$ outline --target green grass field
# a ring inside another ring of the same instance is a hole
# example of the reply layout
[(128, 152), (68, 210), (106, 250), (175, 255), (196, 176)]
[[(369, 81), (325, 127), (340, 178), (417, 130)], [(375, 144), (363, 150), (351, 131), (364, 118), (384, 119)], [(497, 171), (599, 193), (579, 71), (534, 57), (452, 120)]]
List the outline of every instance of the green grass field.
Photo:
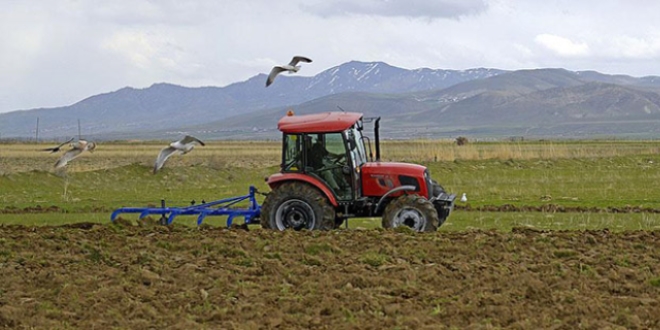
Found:
[[(96, 153), (84, 155), (70, 163), (66, 172), (55, 173), (51, 168), (58, 156), (37, 151), (50, 144), (19, 144), (5, 145), (0, 152), (0, 211), (0, 223), (33, 225), (70, 223), (79, 221), (108, 222), (111, 210), (124, 206), (160, 205), (161, 198), (170, 206), (187, 205), (192, 201), (211, 200), (246, 194), (250, 184), (265, 192), (269, 190), (263, 179), (278, 170), (279, 142), (243, 142), (217, 141), (182, 157), (172, 157), (163, 170), (154, 176), (151, 172), (151, 164), (162, 145), (155, 143), (100, 144)], [(620, 208), (629, 206), (650, 209), (660, 209), (660, 190), (655, 183), (660, 181), (660, 157), (655, 141), (615, 141), (495, 143), (476, 143), (458, 147), (446, 141), (392, 141), (383, 143), (383, 160), (419, 163), (429, 167), (433, 177), (449, 191), (457, 194), (466, 193), (470, 207), (513, 205), (518, 206), (536, 206), (552, 204), (568, 207)], [(607, 228), (615, 230), (656, 229), (660, 226), (660, 216), (652, 212), (622, 214), (604, 213), (483, 212), (456, 210), (440, 230), (492, 229), (507, 230), (518, 225), (542, 229), (571, 230)], [(10, 214), (6, 211), (38, 207), (57, 207), (58, 212)], [(380, 226), (380, 219), (356, 219), (348, 222), (351, 228)], [(224, 225), (224, 219), (208, 217), (206, 222), (213, 225)], [(194, 217), (181, 217), (177, 222), (195, 224)]]

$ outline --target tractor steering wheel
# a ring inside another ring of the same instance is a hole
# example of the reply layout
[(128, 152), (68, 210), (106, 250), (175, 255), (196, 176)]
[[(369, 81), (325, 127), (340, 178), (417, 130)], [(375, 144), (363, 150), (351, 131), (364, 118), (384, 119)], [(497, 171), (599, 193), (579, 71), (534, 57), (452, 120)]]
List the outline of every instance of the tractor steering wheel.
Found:
[(346, 154), (342, 154), (337, 157), (334, 157), (333, 165), (334, 164), (340, 165), (339, 164), (339, 162), (346, 157)]

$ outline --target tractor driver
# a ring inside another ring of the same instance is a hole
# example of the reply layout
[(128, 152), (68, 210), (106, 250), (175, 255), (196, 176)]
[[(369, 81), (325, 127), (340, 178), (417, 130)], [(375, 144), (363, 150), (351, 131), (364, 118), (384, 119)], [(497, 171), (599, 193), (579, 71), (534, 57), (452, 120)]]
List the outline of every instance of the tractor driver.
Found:
[[(320, 139), (317, 138), (315, 142), (309, 150), (309, 163), (312, 168), (319, 173), (319, 174), (335, 192), (340, 192), (341, 190), (336, 180), (335, 172), (338, 168), (341, 172), (341, 166), (336, 162), (346, 155), (332, 153), (324, 147)], [(308, 137), (308, 141), (310, 141), (312, 137)], [(336, 173), (341, 177), (342, 173)], [(334, 167), (334, 169), (328, 169)]]

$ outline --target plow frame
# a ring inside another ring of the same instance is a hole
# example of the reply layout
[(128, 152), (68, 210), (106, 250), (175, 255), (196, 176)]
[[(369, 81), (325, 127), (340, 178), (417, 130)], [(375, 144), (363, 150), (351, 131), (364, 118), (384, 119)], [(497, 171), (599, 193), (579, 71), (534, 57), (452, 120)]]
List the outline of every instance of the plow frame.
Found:
[[(255, 219), (260, 217), (261, 207), (256, 200), (256, 196), (257, 190), (254, 186), (250, 186), (248, 195), (227, 198), (197, 205), (193, 205), (185, 207), (165, 207), (164, 204), (160, 207), (124, 207), (114, 210), (111, 215), (111, 221), (114, 222), (119, 214), (124, 213), (139, 213), (139, 221), (149, 215), (156, 214), (161, 215), (161, 219), (166, 219), (166, 225), (170, 225), (178, 215), (198, 215), (197, 220), (197, 226), (201, 225), (206, 216), (227, 216), (227, 227), (230, 227), (235, 217), (240, 216), (244, 217), (245, 224), (250, 224)], [(231, 208), (231, 206), (243, 201), (249, 199), (249, 204), (248, 208)]]

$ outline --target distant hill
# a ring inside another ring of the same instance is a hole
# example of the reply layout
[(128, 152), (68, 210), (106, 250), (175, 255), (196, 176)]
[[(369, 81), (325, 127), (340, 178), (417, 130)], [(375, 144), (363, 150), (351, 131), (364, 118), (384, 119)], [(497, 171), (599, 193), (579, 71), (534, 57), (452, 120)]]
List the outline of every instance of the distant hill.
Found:
[(83, 135), (113, 135), (124, 138), (131, 138), (147, 132), (171, 129), (175, 130), (184, 126), (198, 124), (262, 110), (295, 105), (331, 94), (352, 91), (364, 91), (380, 93), (407, 92), (447, 87), (461, 82), (493, 76), (505, 71), (490, 69), (474, 69), (465, 71), (420, 69), (408, 70), (391, 66), (381, 62), (368, 63), (352, 61), (330, 69), (311, 77), (281, 75), (275, 84), (265, 88), (266, 74), (260, 74), (245, 81), (232, 84), (225, 87), (211, 87), (189, 88), (163, 83), (156, 84), (144, 89), (125, 88), (112, 92), (90, 97), (70, 106), (17, 111), (0, 114), (0, 131), (4, 137), (34, 137), (36, 119), (40, 118), (40, 136), (45, 138), (77, 135), (77, 121), (81, 120)]
[(660, 135), (656, 127), (660, 122), (660, 77), (637, 78), (623, 75), (607, 75), (592, 71), (574, 72), (562, 69), (546, 69), (507, 71), (483, 68), (467, 70), (402, 69), (380, 62), (362, 62), (352, 61), (329, 69), (311, 77), (281, 75), (274, 84), (265, 89), (266, 76), (262, 74), (225, 87), (188, 88), (169, 84), (156, 84), (144, 89), (124, 88), (114, 92), (93, 96), (67, 107), (18, 111), (0, 114), (0, 132), (3, 137), (33, 137), (36, 118), (40, 120), (40, 138), (58, 138), (77, 135), (77, 120), (81, 120), (83, 136), (100, 139), (167, 139), (188, 132), (206, 139), (250, 139), (277, 138), (276, 122), (290, 107), (298, 114), (345, 110), (361, 112), (368, 116), (380, 116), (384, 135), (389, 138), (477, 136), (490, 137), (523, 136), (553, 137), (617, 136), (652, 137)]
[[(497, 137), (518, 136), (553, 137), (593, 137), (597, 136), (646, 137), (660, 136), (660, 79), (625, 77), (614, 77), (593, 73), (573, 72), (561, 69), (540, 69), (509, 72), (486, 78), (468, 81), (445, 88), (418, 92), (392, 94), (351, 92), (330, 95), (299, 104), (295, 108), (297, 114), (342, 110), (363, 112), (367, 116), (381, 116), (382, 130), (394, 138), (433, 137), (454, 137), (461, 135)], [(284, 114), (283, 108), (260, 112), (260, 116), (244, 115), (192, 127), (187, 129), (239, 139), (242, 133), (252, 130), (254, 134), (278, 136), (273, 124)], [(616, 80), (621, 85), (611, 83)]]

